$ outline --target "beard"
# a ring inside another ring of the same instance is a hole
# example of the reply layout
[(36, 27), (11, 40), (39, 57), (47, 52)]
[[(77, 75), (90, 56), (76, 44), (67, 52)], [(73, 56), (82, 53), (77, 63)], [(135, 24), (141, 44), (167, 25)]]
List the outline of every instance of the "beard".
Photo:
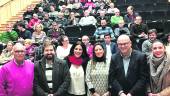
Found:
[(48, 60), (53, 60), (54, 58), (54, 54), (48, 54), (44, 57)]

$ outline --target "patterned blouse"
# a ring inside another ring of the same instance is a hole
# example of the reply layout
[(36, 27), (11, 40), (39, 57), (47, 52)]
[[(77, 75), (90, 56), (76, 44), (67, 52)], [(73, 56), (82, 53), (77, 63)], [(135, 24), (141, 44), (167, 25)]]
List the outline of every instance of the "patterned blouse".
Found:
[[(106, 63), (104, 62), (96, 62), (96, 64), (93, 63), (91, 59), (88, 63), (86, 71), (86, 81), (88, 88), (89, 89), (93, 88), (95, 89), (95, 93), (96, 92), (100, 95), (102, 95), (107, 92), (108, 88), (108, 78), (110, 63), (106, 61)], [(92, 96), (90, 95), (91, 93), (89, 91), (88, 92), (87, 96)]]

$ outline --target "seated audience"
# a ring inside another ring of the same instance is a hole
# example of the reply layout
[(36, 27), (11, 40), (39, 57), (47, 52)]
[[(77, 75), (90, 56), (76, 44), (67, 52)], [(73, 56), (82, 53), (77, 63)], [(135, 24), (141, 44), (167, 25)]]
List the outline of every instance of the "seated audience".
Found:
[(106, 52), (106, 59), (110, 62), (112, 54), (116, 53), (117, 52), (117, 48), (116, 43), (112, 42), (111, 39), (111, 35), (109, 34), (105, 34), (104, 37), (104, 42), (102, 44)]
[(151, 52), (151, 48), (153, 43), (157, 38), (157, 30), (155, 29), (150, 29), (147, 34), (148, 34), (148, 39), (143, 42), (142, 45), (142, 52), (143, 52), (148, 56), (149, 56)]
[(114, 16), (111, 16), (111, 20), (110, 18), (111, 24), (114, 28), (117, 27), (118, 24), (120, 20), (123, 20), (123, 18), (124, 17), (120, 16), (120, 10), (116, 8), (114, 11)]
[(29, 59), (29, 60), (33, 61), (34, 57), (34, 51), (35, 45), (33, 45), (33, 41), (30, 39), (25, 39), (24, 41), (24, 45), (26, 49), (25, 55), (25, 59)]
[(0, 57), (1, 58), (0, 61), (0, 66), (8, 62), (13, 59), (13, 56), (12, 51), (14, 43), (12, 41), (8, 41), (8, 42), (5, 49), (3, 49), (1, 54)]
[(41, 21), (38, 17), (38, 15), (34, 13), (33, 16), (29, 22), (27, 27), (31, 30), (31, 28), (32, 30), (35, 25), (40, 23)]
[(56, 50), (57, 58), (62, 59), (66, 58), (65, 57), (69, 55), (71, 47), (72, 47), (72, 44), (69, 43), (69, 38), (67, 36), (63, 35), (62, 34), (59, 38), (59, 47), (58, 45)]
[(9, 41), (17, 41), (18, 37), (18, 33), (12, 29), (12, 25), (10, 24), (8, 24), (6, 28), (6, 32), (1, 33), (0, 36), (0, 41), (3, 43), (7, 43)]
[(132, 6), (128, 6), (127, 9), (127, 13), (124, 17), (125, 23), (129, 25), (128, 26), (129, 28), (131, 24), (134, 23), (136, 17), (140, 15), (138, 13), (134, 11), (134, 7)]
[(111, 34), (111, 37), (114, 38), (114, 34), (112, 28), (108, 26), (107, 27), (107, 23), (105, 19), (104, 19), (100, 21), (101, 27), (98, 27), (95, 32), (94, 35), (96, 38), (97, 39), (103, 39), (105, 34), (109, 34), (107, 33)]
[(65, 31), (61, 28), (60, 28), (58, 23), (56, 22), (52, 22), (52, 29), (51, 27), (49, 31), (48, 29), (47, 36), (51, 38), (53, 42), (57, 42), (59, 37), (59, 36), (64, 35), (65, 35)]
[[(91, 13), (87, 10), (84, 11), (84, 16), (82, 17), (81, 18), (79, 22), (80, 25), (82, 26), (95, 25), (96, 25), (97, 21), (94, 16), (90, 16), (89, 13)], [(88, 21), (88, 22), (87, 23), (87, 21)]]
[(41, 24), (36, 24), (34, 27), (34, 31), (32, 35), (32, 39), (34, 43), (42, 43), (42, 42), (46, 36), (46, 34), (43, 30), (43, 25)]
[(90, 40), (88, 36), (87, 35), (83, 35), (81, 39), (83, 43), (84, 43), (86, 47), (87, 53), (91, 59), (93, 56), (93, 46), (90, 42)]
[(26, 29), (24, 24), (20, 23), (17, 25), (17, 26), (19, 33), (18, 31), (18, 36), (19, 38), (17, 39), (31, 39), (32, 35), (32, 33), (28, 30)]
[(118, 28), (116, 28), (114, 29), (114, 33), (116, 38), (123, 34), (125, 34), (130, 35), (130, 31), (129, 31), (128, 27), (125, 27), (125, 24), (124, 20), (120, 20), (118, 23)]

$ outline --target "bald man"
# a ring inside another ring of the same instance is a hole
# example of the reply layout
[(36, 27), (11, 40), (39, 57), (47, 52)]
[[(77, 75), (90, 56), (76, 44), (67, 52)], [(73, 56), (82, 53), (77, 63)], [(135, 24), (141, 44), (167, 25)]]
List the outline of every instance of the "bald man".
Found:
[(25, 48), (22, 44), (18, 43), (16, 43), (13, 48), (13, 52), (14, 58), (9, 62), (2, 66), (2, 68), (0, 70), (0, 96), (32, 96), (33, 94), (33, 88), (34, 70), (34, 64), (29, 60), (25, 60)]
[(146, 96), (146, 83), (148, 82), (149, 74), (149, 66), (147, 65), (147, 61), (146, 56), (142, 53), (136, 50), (133, 50), (131, 41), (128, 35), (120, 35), (117, 40), (117, 44), (119, 51), (120, 52), (118, 52), (112, 56), (111, 61), (109, 72), (109, 86), (111, 93), (112, 96)]

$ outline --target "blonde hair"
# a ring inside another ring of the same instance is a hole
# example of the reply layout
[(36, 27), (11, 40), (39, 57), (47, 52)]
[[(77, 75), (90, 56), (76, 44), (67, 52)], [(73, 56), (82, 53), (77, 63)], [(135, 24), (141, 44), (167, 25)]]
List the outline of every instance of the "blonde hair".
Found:
[(42, 31), (44, 27), (41, 23), (37, 23), (39, 24), (35, 24), (33, 28), (35, 31), (38, 25), (39, 27), (40, 25)]
[(31, 45), (33, 42), (31, 39), (25, 39), (24, 41), (24, 45), (26, 43)]

